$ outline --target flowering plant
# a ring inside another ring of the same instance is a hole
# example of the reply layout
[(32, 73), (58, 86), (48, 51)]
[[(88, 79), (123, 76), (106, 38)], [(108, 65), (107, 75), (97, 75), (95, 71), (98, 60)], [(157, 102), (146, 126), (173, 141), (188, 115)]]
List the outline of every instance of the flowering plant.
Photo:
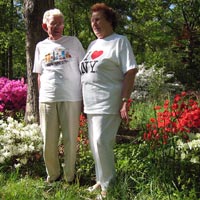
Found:
[(158, 68), (154, 67), (156, 66), (148, 67), (142, 64), (143, 65), (138, 65), (138, 72), (135, 79), (134, 86), (134, 90), (131, 95), (131, 98), (135, 100), (141, 100), (150, 98), (156, 99), (160, 97), (161, 95), (165, 95), (168, 92), (173, 93), (173, 94), (178, 91), (182, 91), (183, 89), (183, 85), (176, 81), (173, 72), (166, 72), (166, 71), (164, 67)]
[(10, 117), (9, 117), (5, 120), (7, 121), (0, 120), (0, 164), (5, 164), (13, 166), (17, 167), (16, 168), (26, 164), (33, 157), (33, 155), (36, 160), (40, 158), (42, 153), (42, 139), (40, 131), (40, 127), (36, 124), (31, 124), (25, 125), (22, 123), (17, 122), (17, 121)]
[(10, 80), (4, 77), (1, 77), (0, 80), (0, 112), (1, 112), (5, 114), (9, 112), (13, 112), (14, 115), (17, 112), (25, 111), (26, 102), (27, 92), (27, 85), (24, 81), (24, 79), (18, 80)]
[(181, 160), (190, 161), (188, 162), (195, 163), (200, 163), (199, 155), (200, 149), (200, 133), (195, 133), (197, 134), (191, 133), (189, 136), (190, 141), (185, 142), (181, 139), (178, 139), (176, 143), (176, 148), (178, 151), (180, 155)]
[(88, 138), (87, 131), (88, 133), (87, 119), (86, 114), (82, 113), (81, 112), (80, 119), (80, 123), (79, 134), (77, 139), (79, 143), (88, 144), (89, 142), (88, 143)]
[(200, 125), (200, 109), (198, 101), (192, 98), (187, 97), (191, 95), (184, 92), (180, 93), (182, 94), (177, 94), (174, 98), (172, 103), (171, 105), (169, 100), (166, 100), (163, 106), (164, 107), (158, 106), (154, 107), (156, 118), (152, 118), (150, 119), (150, 123), (147, 124), (147, 130), (144, 134), (143, 137), (145, 141), (150, 142), (153, 147), (158, 146), (162, 144), (167, 144), (168, 140), (174, 136), (182, 136), (180, 137), (188, 141), (188, 133), (195, 132), (199, 131)]
[[(41, 130), (39, 125), (35, 123), (29, 124), (25, 124), (16, 120), (11, 117), (6, 117), (8, 118), (0, 121), (0, 165), (14, 166), (15, 168), (19, 168), (25, 165), (30, 161), (38, 161), (42, 156), (42, 144), (43, 146)], [(77, 139), (78, 140), (79, 148), (85, 146), (86, 148), (88, 143), (87, 134), (87, 120), (85, 115), (81, 114), (80, 119), (80, 130), (79, 135)], [(63, 147), (62, 143), (59, 147), (59, 151), (61, 151), (61, 147)], [(61, 156), (63, 156), (63, 152), (60, 152)], [(28, 118), (30, 122), (33, 120)], [(60, 140), (62, 142), (62, 137)]]

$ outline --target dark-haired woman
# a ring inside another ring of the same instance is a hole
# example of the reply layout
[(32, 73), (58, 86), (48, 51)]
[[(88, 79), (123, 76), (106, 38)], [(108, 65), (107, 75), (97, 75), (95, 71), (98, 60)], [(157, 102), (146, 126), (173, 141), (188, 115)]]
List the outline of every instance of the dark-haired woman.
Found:
[(117, 16), (114, 10), (103, 3), (96, 3), (91, 8), (91, 24), (93, 31), (97, 38), (96, 40), (92, 41), (83, 60), (81, 61), (80, 66), (82, 88), (84, 105), (84, 111), (87, 115), (89, 132), (89, 140), (95, 163), (96, 180), (96, 184), (88, 189), (91, 191), (101, 188), (101, 193), (98, 198), (99, 199), (106, 197), (107, 190), (111, 184), (115, 179), (115, 169), (113, 147), (118, 129), (120, 125), (121, 120), (128, 120), (128, 115), (127, 102), (133, 89), (134, 81), (137, 71), (137, 67), (134, 55), (130, 43), (126, 37), (115, 33), (115, 29), (117, 25)]

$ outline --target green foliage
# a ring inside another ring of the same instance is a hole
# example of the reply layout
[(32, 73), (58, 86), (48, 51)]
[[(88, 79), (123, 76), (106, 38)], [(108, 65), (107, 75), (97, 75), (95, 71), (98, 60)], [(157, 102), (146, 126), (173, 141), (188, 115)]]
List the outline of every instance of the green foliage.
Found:
[[(19, 78), (26, 75), (26, 65), (25, 60), (26, 62), (25, 51), (25, 32), (24, 23), (22, 17), (22, 2), (18, 1), (14, 1), (14, 4), (12, 4), (12, 1), (0, 1), (0, 16), (1, 22), (3, 22), (0, 26), (0, 58), (0, 76), (8, 76), (11, 72), (9, 68), (12, 67), (13, 69), (13, 77), (18, 78)], [(12, 62), (12, 66), (10, 66), (11, 64)]]
[[(159, 69), (164, 66), (166, 70), (175, 72), (176, 78), (189, 88), (198, 88), (199, 72), (199, 56), (200, 50), (199, 46), (200, 42), (200, 29), (199, 12), (200, 2), (197, 0), (192, 1), (188, 0), (176, 0), (176, 2), (155, 0), (151, 1), (137, 0), (133, 1), (119, 0), (121, 1), (106, 0), (105, 3), (116, 9), (121, 16), (119, 26), (117, 32), (127, 36), (133, 47), (136, 58), (138, 64), (144, 63), (150, 67), (154, 66)], [(0, 0), (0, 18), (3, 23), (0, 26), (0, 47), (0, 75), (8, 75), (8, 60), (9, 48), (12, 47), (13, 77), (18, 78), (26, 75), (25, 36), (25, 31), (23, 17), (23, 1), (19, 0), (14, 2), (13, 8), (11, 2), (7, 2)], [(98, 1), (65, 0), (55, 0), (55, 7), (61, 9), (65, 16), (65, 29), (64, 34), (77, 36), (83, 44), (86, 50), (91, 41), (95, 39), (90, 24), (90, 7)]]
[[(200, 189), (198, 183), (200, 170), (199, 165), (186, 162), (180, 162), (172, 157), (170, 152), (170, 148), (166, 147), (166, 152), (164, 155), (162, 150), (155, 151), (154, 149), (150, 149), (149, 146), (142, 142), (138, 134), (132, 142), (128, 143), (116, 143), (114, 150), (116, 160), (117, 178), (114, 189), (109, 190), (108, 199), (115, 200), (122, 199), (126, 200), (133, 199), (148, 199), (152, 200), (157, 199), (164, 200), (191, 199), (198, 199)], [(20, 199), (18, 200), (33, 199), (67, 199), (71, 200), (94, 199), (98, 192), (88, 193), (85, 188), (94, 183), (94, 163), (88, 144), (82, 141), (79, 144), (77, 161), (76, 166), (76, 179), (74, 185), (68, 185), (63, 181), (50, 185), (45, 184), (44, 179), (45, 181), (46, 176), (44, 164), (42, 159), (35, 161), (28, 162), (24, 167), (17, 169), (0, 165), (1, 170), (0, 177), (0, 198), (3, 200)]]
[(130, 112), (131, 120), (129, 124), (130, 129), (135, 130), (145, 130), (146, 128), (146, 124), (148, 123), (149, 119), (149, 118), (154, 117), (155, 114), (153, 110), (154, 103), (150, 102), (150, 101), (147, 103), (138, 101), (138, 102), (133, 101), (132, 105), (131, 103)]
[(78, 37), (82, 43), (84, 48), (87, 49), (88, 46), (91, 41), (95, 39), (95, 37), (92, 31), (90, 24), (90, 16), (89, 18), (90, 10), (90, 6), (94, 3), (90, 1), (86, 1), (76, 0), (77, 1), (71, 0), (60, 0), (55, 2), (56, 7), (60, 9), (63, 13), (65, 17), (65, 26), (64, 33), (67, 35), (74, 35)]
[[(117, 179), (113, 189), (109, 190), (108, 199), (112, 200), (125, 199), (148, 199), (152, 200), (157, 199), (161, 200), (196, 199), (200, 198), (200, 189), (199, 182), (200, 166), (198, 162), (194, 162), (193, 156), (198, 156), (200, 151), (199, 144), (199, 140), (200, 134), (190, 134), (190, 142), (177, 140), (178, 137), (173, 137), (169, 140), (168, 144), (160, 146), (160, 148), (154, 148), (143, 140), (141, 136), (146, 127), (145, 126), (148, 121), (154, 114), (153, 109), (155, 105), (159, 105), (159, 101), (147, 101), (145, 102), (133, 101), (130, 108), (130, 117), (131, 115), (130, 129), (133, 130), (139, 129), (138, 134), (130, 135), (131, 139), (126, 143), (122, 141), (114, 146), (114, 151), (116, 162)], [(44, 182), (46, 175), (44, 162), (41, 155), (41, 138), (37, 137), (38, 144), (34, 142), (35, 136), (23, 138), (19, 135), (29, 134), (34, 131), (39, 133), (39, 128), (37, 132), (37, 126), (28, 125), (27, 127), (8, 118), (9, 122), (7, 125), (1, 120), (2, 127), (0, 137), (3, 151), (7, 148), (7, 152), (1, 151), (4, 156), (8, 155), (8, 150), (15, 149), (15, 155), (7, 158), (6, 163), (1, 160), (0, 169), (0, 197), (2, 200), (7, 199), (70, 199), (78, 200), (87, 199), (94, 199), (98, 192), (88, 193), (85, 189), (95, 182), (94, 161), (91, 154), (87, 138), (87, 126), (83, 127), (78, 144), (76, 168), (76, 175), (75, 184), (69, 186), (63, 181), (49, 185)], [(40, 150), (35, 152), (35, 148), (32, 147), (26, 154), (27, 145), (34, 144), (34, 147), (39, 146)], [(84, 117), (82, 117), (82, 127), (86, 121)], [(24, 149), (22, 154), (16, 151)], [(21, 162), (21, 167), (15, 164)], [(13, 136), (15, 140), (11, 141)], [(23, 161), (26, 157), (26, 162)], [(63, 159), (62, 154), (60, 158)], [(182, 156), (184, 154), (187, 156)]]
[(95, 178), (94, 163), (94, 161), (92, 157), (91, 150), (90, 152), (89, 146), (84, 140), (80, 140), (79, 145), (78, 155), (77, 160), (76, 166), (77, 176), (77, 180), (80, 181), (84, 181), (84, 182), (89, 184), (90, 181), (86, 179), (86, 177), (90, 177), (94, 182)]

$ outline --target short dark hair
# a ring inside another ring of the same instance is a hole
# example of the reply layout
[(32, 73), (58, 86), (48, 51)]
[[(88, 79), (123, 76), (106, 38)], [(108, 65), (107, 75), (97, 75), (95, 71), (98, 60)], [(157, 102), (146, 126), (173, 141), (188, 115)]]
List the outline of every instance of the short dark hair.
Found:
[(117, 27), (118, 23), (118, 16), (116, 12), (117, 11), (113, 11), (115, 10), (113, 9), (105, 4), (106, 3), (98, 3), (94, 4), (91, 8), (91, 13), (99, 11), (103, 11), (104, 14), (107, 21), (108, 19), (109, 23), (110, 21), (114, 30)]

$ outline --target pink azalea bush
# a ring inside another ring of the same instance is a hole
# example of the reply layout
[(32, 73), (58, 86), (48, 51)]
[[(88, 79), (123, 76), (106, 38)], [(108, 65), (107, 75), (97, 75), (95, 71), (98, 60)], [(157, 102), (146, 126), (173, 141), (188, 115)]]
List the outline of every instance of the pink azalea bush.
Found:
[(27, 92), (27, 85), (24, 81), (24, 79), (18, 80), (9, 80), (9, 79), (5, 77), (1, 77), (0, 80), (0, 112), (5, 114), (6, 113), (10, 112), (14, 113), (19, 112), (23, 112), (25, 111)]

